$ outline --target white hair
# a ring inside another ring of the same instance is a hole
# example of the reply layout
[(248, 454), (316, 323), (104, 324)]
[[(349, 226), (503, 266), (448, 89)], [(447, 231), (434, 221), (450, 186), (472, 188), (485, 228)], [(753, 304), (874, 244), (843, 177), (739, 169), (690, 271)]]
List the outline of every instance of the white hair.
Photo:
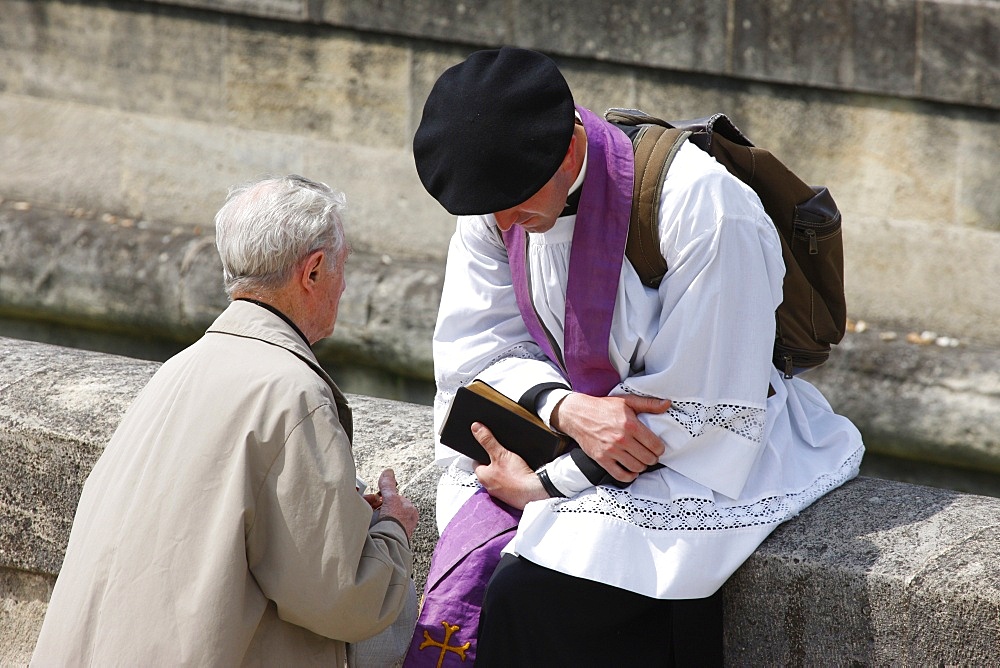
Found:
[(321, 249), (327, 251), (331, 268), (345, 244), (341, 212), (346, 208), (346, 196), (322, 183), (318, 183), (297, 175), (267, 177), (230, 188), (226, 202), (215, 216), (216, 244), (223, 266), (225, 289), (230, 298), (236, 293), (256, 293), (274, 290), (287, 282), (297, 264), (308, 254)]

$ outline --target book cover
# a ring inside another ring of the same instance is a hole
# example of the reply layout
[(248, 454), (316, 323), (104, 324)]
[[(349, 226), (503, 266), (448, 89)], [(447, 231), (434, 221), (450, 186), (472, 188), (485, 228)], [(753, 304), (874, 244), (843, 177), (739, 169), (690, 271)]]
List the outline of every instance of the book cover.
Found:
[(458, 389), (446, 416), (440, 432), (440, 442), (482, 463), (490, 463), (490, 457), (471, 433), (471, 425), (475, 422), (480, 422), (490, 429), (500, 444), (522, 457), (532, 469), (536, 469), (563, 453), (571, 442), (569, 438), (553, 431), (538, 417), (484, 382), (476, 380), (464, 387)]

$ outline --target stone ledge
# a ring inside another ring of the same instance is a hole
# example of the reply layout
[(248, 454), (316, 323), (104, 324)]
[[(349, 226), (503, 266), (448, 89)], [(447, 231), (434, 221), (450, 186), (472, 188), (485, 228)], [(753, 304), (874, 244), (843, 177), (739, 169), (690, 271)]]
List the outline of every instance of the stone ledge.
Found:
[(374, 5), (366, 0), (144, 0), (161, 4), (178, 5), (281, 20), (325, 23), (357, 30), (469, 44), (471, 48), (508, 43), (571, 57), (772, 82), (925, 99), (994, 108), (1000, 107), (1000, 70), (996, 46), (1000, 32), (1000, 11), (994, 4), (975, 1), (830, 2), (803, 8), (795, 3), (745, 3), (723, 0), (693, 4), (675, 0), (668, 2), (532, 2), (455, 3), (450, 0), (384, 0)]
[[(986, 665), (993, 658), (1000, 631), (1000, 574), (993, 565), (1000, 542), (1000, 500), (862, 477), (834, 491), (776, 531), (726, 585), (726, 646), (729, 665)], [(76, 503), (85, 478), (130, 401), (157, 368), (158, 364), (0, 337), (0, 451), (6, 453), (0, 472), (0, 665), (26, 664), (63, 556)], [(420, 507), (421, 520), (414, 542), (417, 552), (418, 586), (422, 585), (437, 534), (433, 524), (434, 492), (439, 470), (432, 466), (431, 408), (352, 394), (356, 418), (356, 452), (361, 476), (372, 480), (383, 467), (393, 467), (404, 490)]]
[(864, 666), (995, 665), (1000, 638), (1000, 571), (995, 567), (1000, 540), (1000, 500), (870, 478), (859, 478), (825, 496), (795, 519), (778, 528), (726, 585), (727, 613), (727, 664), (743, 666), (782, 665), (847, 665)]

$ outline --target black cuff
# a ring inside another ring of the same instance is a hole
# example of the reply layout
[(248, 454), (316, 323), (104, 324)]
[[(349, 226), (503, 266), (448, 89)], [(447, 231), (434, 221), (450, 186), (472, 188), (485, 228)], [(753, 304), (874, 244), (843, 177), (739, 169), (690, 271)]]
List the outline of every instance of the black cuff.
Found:
[(558, 382), (547, 382), (533, 386), (523, 393), (521, 397), (518, 401), (520, 405), (533, 414), (537, 414), (537, 400), (540, 394), (547, 391), (555, 389), (561, 389), (570, 390), (571, 388), (566, 384)]
[(596, 485), (602, 484), (605, 478), (610, 476), (606, 471), (591, 458), (580, 448), (574, 448), (571, 452), (571, 456), (574, 462), (591, 484)]
[(565, 498), (565, 495), (560, 492), (551, 481), (545, 468), (542, 468), (535, 472), (541, 482), (543, 487), (550, 497), (561, 497)]
[[(571, 456), (574, 462), (592, 485), (608, 485), (620, 488), (628, 487), (632, 482), (624, 482), (620, 481), (615, 478), (598, 464), (581, 449), (577, 447), (571, 451)], [(647, 467), (644, 472), (649, 472), (663, 468), (663, 464), (658, 462)]]

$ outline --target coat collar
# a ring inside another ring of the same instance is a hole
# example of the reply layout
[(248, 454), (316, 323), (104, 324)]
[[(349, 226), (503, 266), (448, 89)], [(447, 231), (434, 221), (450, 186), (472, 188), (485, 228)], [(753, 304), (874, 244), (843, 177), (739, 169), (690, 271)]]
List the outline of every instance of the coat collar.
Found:
[(341, 423), (350, 440), (353, 436), (353, 425), (351, 411), (346, 397), (326, 371), (320, 365), (312, 349), (306, 344), (301, 335), (280, 316), (269, 309), (248, 301), (233, 301), (227, 308), (206, 331), (255, 339), (287, 350), (302, 360), (330, 386), (338, 409)]

